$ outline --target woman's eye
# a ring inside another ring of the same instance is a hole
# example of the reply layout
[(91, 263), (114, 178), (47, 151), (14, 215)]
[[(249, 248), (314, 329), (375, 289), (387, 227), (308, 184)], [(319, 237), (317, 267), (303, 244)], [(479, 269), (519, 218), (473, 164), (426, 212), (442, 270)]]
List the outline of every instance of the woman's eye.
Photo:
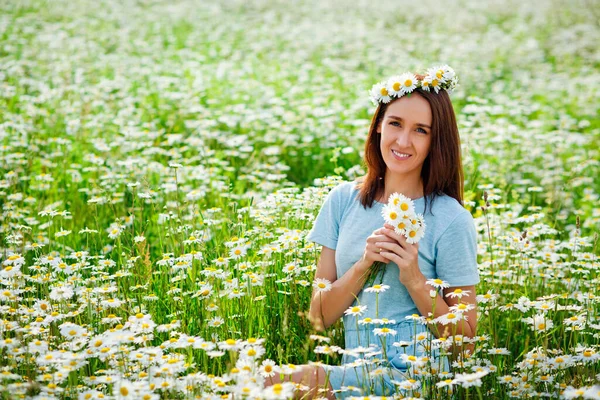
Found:
[[(400, 122), (394, 121), (390, 122), (390, 125), (397, 126), (401, 125), (398, 123)], [(397, 125), (394, 125), (395, 124)]]
[(425, 133), (426, 135), (427, 131), (422, 128), (417, 128), (417, 132), (418, 131), (422, 133)]

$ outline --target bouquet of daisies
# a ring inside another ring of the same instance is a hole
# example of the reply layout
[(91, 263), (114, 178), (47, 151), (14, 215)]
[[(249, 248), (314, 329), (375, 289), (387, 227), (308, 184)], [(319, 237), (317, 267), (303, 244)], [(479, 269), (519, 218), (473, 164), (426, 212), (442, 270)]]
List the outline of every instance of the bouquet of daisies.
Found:
[[(387, 203), (382, 210), (382, 215), (386, 223), (392, 225), (397, 234), (405, 236), (408, 243), (417, 243), (424, 235), (426, 226), (422, 214), (417, 214), (414, 209), (414, 203), (410, 198), (398, 193), (393, 193), (389, 198)], [(385, 272), (385, 264), (379, 261), (374, 263), (370, 270), (370, 274), (367, 279), (367, 283), (372, 284), (376, 277), (381, 271), (380, 284), (383, 280), (383, 276)]]

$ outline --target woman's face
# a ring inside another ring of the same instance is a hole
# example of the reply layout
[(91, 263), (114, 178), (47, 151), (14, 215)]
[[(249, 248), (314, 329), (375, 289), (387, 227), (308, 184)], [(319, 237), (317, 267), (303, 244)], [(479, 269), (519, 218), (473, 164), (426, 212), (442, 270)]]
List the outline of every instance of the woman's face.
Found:
[(416, 179), (420, 177), (422, 167), (429, 151), (431, 140), (432, 113), (429, 103), (420, 95), (413, 93), (410, 97), (404, 96), (390, 103), (387, 108), (378, 130), (381, 134), (380, 149), (387, 168), (386, 173), (390, 173), (402, 179)]

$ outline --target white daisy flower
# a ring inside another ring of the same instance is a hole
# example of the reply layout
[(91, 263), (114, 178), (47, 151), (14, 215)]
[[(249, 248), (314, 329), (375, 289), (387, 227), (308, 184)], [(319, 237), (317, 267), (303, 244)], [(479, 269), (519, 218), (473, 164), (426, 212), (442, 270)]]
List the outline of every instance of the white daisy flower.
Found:
[(391, 336), (396, 334), (397, 332), (396, 330), (385, 327), (381, 328), (375, 328), (373, 331), (375, 335), (380, 336)]
[(450, 71), (443, 66), (436, 66), (427, 70), (427, 75), (431, 76), (432, 78), (436, 80), (441, 84), (446, 82), (450, 80), (454, 75), (453, 72), (455, 71)]
[(428, 283), (431, 287), (432, 286), (437, 289), (441, 288), (443, 288), (441, 289), (450, 287), (450, 285), (449, 283), (438, 278), (434, 279), (428, 279), (426, 282), (427, 285)]
[(412, 224), (406, 229), (406, 233), (405, 233), (407, 240), (407, 242), (413, 244), (419, 242), (424, 235), (425, 231), (425, 224), (423, 223), (421, 224)]
[(449, 306), (450, 311), (462, 313), (469, 311), (475, 308), (475, 306), (476, 305), (472, 304), (459, 303), (455, 305), (450, 307)]
[(401, 86), (401, 90), (403, 94), (407, 94), (412, 92), (417, 86), (418, 81), (415, 75), (411, 73), (403, 73), (400, 78)]
[(265, 378), (268, 378), (273, 376), (278, 372), (278, 368), (275, 363), (275, 362), (269, 359), (265, 359), (262, 363), (260, 367), (260, 375)]
[(332, 286), (331, 282), (329, 280), (321, 278), (316, 278), (313, 284), (313, 287), (319, 292), (326, 292), (330, 290), (331, 290)]
[(207, 320), (209, 326), (212, 327), (218, 327), (224, 324), (224, 319), (220, 317), (214, 317), (211, 319)]
[(451, 324), (455, 324), (460, 321), (465, 320), (467, 320), (466, 314), (458, 313), (451, 312), (446, 314), (442, 315), (436, 319), (437, 322), (442, 324), (443, 325)]
[(356, 316), (361, 315), (366, 311), (367, 307), (366, 305), (359, 305), (355, 306), (352, 306), (347, 309), (344, 313), (346, 314), (344, 315), (352, 315)]
[(421, 82), (421, 88), (427, 91), (435, 91), (435, 93), (439, 93), (439, 91), (441, 87), (442, 82), (440, 80), (437, 76), (436, 72), (429, 70), (424, 79)]
[(405, 235), (406, 233), (407, 227), (410, 226), (410, 219), (408, 218), (404, 218), (408, 216), (403, 216), (402, 218), (394, 223), (390, 223), (390, 225), (394, 226), (394, 230), (396, 234), (401, 235)]
[(459, 288), (458, 288), (451, 292), (445, 295), (445, 297), (456, 298), (461, 299), (463, 296), (468, 295), (471, 293), (471, 292), (467, 290), (463, 290)]
[(393, 225), (395, 226), (400, 220), (402, 212), (401, 211), (398, 207), (392, 204), (388, 203), (383, 206), (382, 211), (382, 215), (387, 224)]
[(389, 78), (386, 84), (386, 87), (390, 96), (396, 97), (400, 97), (404, 95), (402, 91), (402, 76), (398, 75)]
[(420, 82), (420, 86), (419, 87), (423, 90), (429, 92), (431, 88), (431, 79), (433, 79), (429, 76), (425, 76)]
[(375, 285), (365, 289), (365, 292), (369, 292), (380, 293), (384, 292), (391, 287), (388, 285), (375, 284)]
[(414, 204), (413, 200), (404, 195), (400, 193), (392, 193), (388, 199), (388, 204), (396, 206), (402, 211), (408, 214), (414, 214)]
[(241, 357), (249, 359), (256, 359), (261, 357), (265, 352), (264, 348), (260, 346), (249, 346), (241, 351), (240, 354)]
[(376, 105), (379, 103), (383, 103), (388, 104), (391, 100), (390, 96), (385, 82), (379, 82), (373, 86), (370, 93), (370, 97), (373, 103)]
[(543, 314), (538, 314), (533, 317), (523, 318), (522, 321), (527, 323), (531, 325), (531, 329), (534, 331), (543, 332), (549, 330), (553, 327), (553, 321)]
[(250, 246), (251, 245), (245, 244), (239, 244), (231, 249), (229, 254), (232, 259), (238, 259), (246, 255), (247, 251)]

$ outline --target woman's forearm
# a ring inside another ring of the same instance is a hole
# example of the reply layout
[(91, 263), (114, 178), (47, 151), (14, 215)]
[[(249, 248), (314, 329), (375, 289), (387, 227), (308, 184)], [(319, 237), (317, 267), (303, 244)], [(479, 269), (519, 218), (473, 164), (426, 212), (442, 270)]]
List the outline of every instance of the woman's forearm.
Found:
[(330, 290), (326, 292), (314, 291), (310, 307), (309, 316), (315, 329), (319, 330), (323, 330), (327, 328), (337, 321), (343, 314), (346, 309), (351, 306), (363, 287), (367, 277), (370, 265), (365, 265), (360, 259), (340, 278), (334, 281)]

